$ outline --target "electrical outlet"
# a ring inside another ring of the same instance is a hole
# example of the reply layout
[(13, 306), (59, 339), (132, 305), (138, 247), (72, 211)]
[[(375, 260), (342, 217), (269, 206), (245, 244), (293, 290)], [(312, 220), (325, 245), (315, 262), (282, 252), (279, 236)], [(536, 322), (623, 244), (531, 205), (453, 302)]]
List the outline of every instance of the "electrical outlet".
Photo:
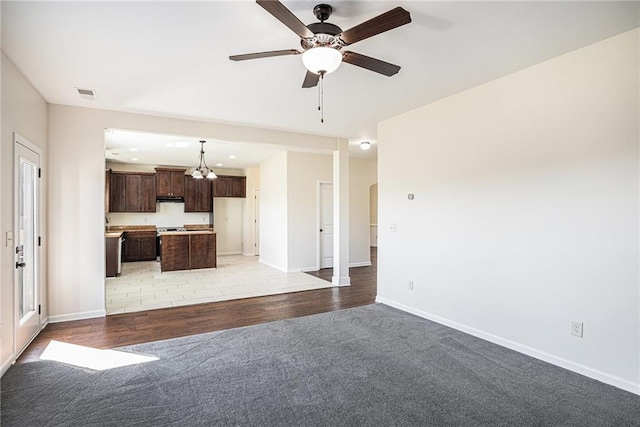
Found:
[(413, 280), (409, 280), (408, 283), (408, 290), (413, 291), (414, 289), (414, 282)]
[(395, 223), (391, 223), (389, 227), (389, 231), (393, 233), (397, 232), (397, 224)]
[(571, 324), (571, 334), (578, 337), (582, 338), (583, 336), (583, 324), (582, 322), (578, 322), (572, 321)]

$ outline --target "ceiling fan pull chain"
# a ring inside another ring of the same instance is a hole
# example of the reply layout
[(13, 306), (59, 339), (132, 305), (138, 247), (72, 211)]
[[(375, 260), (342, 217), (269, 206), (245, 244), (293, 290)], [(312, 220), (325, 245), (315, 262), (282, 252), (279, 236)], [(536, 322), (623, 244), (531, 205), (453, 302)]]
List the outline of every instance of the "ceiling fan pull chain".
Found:
[(320, 79), (319, 92), (320, 96), (319, 103), (319, 107), (318, 107), (321, 113), (321, 123), (324, 123), (324, 107), (323, 103), (324, 95), (324, 83), (323, 85), (324, 78), (324, 74), (322, 71), (320, 74)]

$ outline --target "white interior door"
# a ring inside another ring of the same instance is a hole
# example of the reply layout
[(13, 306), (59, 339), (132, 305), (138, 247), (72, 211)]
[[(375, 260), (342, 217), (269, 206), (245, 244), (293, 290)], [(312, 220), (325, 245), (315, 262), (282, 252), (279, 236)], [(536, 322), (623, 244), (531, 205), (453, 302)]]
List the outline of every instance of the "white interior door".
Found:
[(39, 175), (40, 157), (39, 153), (27, 147), (32, 145), (28, 141), (19, 139), (16, 135), (15, 152), (14, 183), (15, 204), (14, 222), (15, 270), (14, 278), (15, 290), (14, 296), (15, 300), (15, 353), (19, 354), (29, 343), (38, 332), (40, 328), (39, 297), (39, 258), (38, 254), (39, 214)]
[(320, 216), (320, 268), (333, 268), (333, 237), (334, 233), (333, 212), (333, 185), (328, 183), (321, 183), (320, 186), (319, 208)]
[(254, 189), (254, 255), (258, 256), (260, 252), (260, 193), (260, 189)]

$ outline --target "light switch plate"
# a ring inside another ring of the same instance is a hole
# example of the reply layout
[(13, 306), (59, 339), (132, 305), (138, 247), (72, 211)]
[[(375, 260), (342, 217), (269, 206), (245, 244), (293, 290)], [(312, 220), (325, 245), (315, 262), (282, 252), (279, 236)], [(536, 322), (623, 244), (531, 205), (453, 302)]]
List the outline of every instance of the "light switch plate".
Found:
[(6, 234), (5, 247), (9, 247), (10, 245), (13, 241), (13, 232), (11, 231), (7, 231)]

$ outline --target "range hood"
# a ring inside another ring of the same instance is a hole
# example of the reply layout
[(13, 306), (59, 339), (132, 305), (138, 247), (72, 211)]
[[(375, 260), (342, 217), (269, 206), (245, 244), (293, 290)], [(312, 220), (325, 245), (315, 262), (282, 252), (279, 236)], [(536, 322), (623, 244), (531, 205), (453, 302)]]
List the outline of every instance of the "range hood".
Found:
[(180, 196), (157, 196), (156, 201), (159, 202), (169, 202), (180, 203), (184, 202), (184, 197)]

